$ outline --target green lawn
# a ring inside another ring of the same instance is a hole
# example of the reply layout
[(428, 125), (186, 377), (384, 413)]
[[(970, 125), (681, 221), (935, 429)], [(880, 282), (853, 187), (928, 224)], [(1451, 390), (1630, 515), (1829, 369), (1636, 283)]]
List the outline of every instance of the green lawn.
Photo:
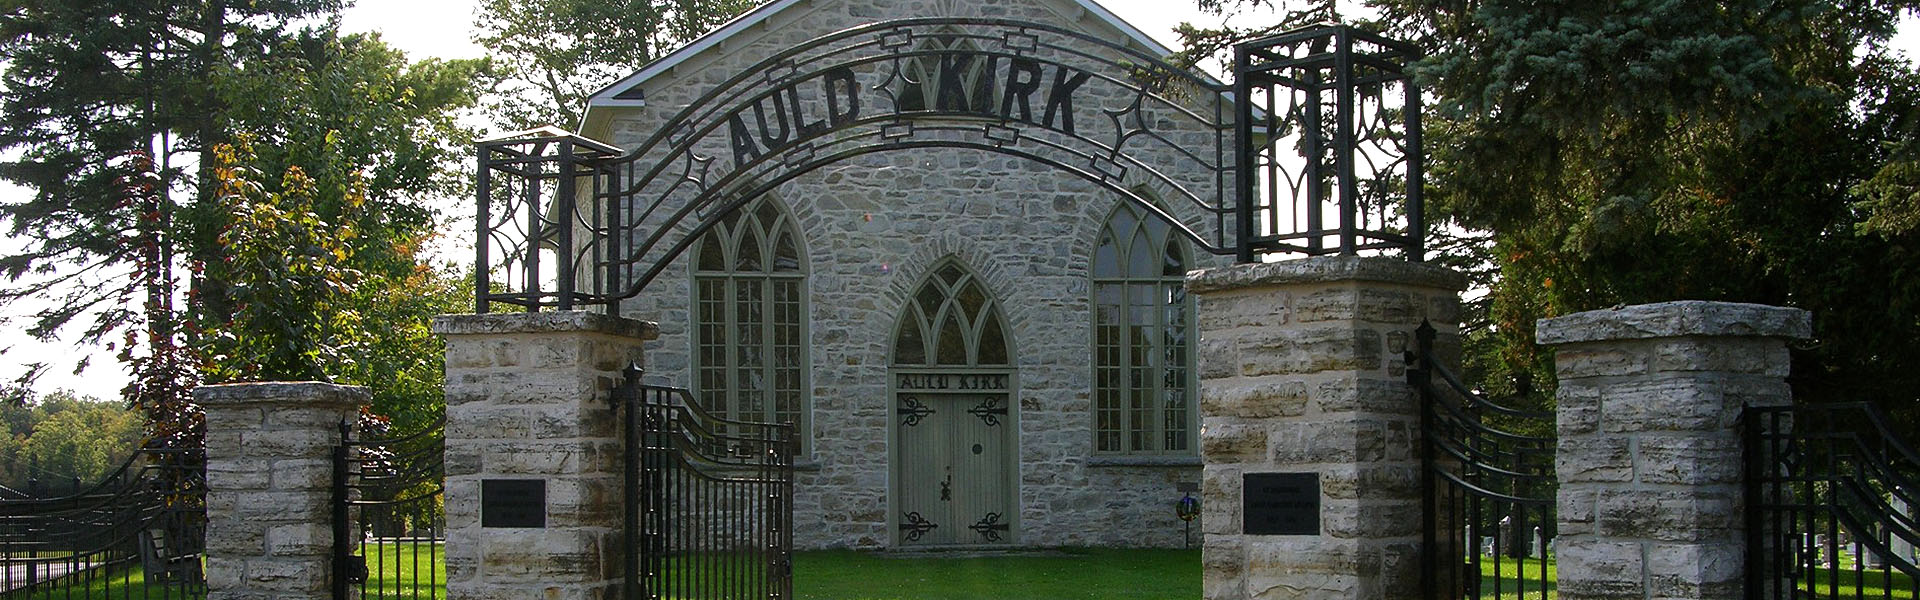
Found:
[[(996, 556), (903, 555), (875, 552), (840, 551), (800, 552), (795, 555), (795, 599), (800, 600), (966, 600), (985, 598), (1016, 600), (1114, 599), (1119, 600), (1195, 599), (1201, 595), (1199, 550), (1064, 549)], [(406, 598), (446, 598), (444, 556), (439, 545), (387, 544), (369, 545), (365, 551), (374, 576), (366, 588), (365, 600), (396, 600)], [(1540, 560), (1504, 560), (1496, 577), (1492, 560), (1482, 561), (1482, 599), (1549, 600), (1556, 597), (1552, 581), (1557, 572), (1553, 560), (1546, 561), (1547, 584), (1544, 599), (1539, 586)], [(143, 574), (138, 568), (111, 575), (97, 571), (87, 586), (70, 591), (38, 589), (26, 598), (170, 598), (200, 600), (201, 594), (186, 594), (180, 586), (157, 586), (143, 591)], [(1869, 572), (1859, 578), (1866, 586), (1857, 596), (1867, 598), (1920, 599), (1912, 579), (1895, 573), (1890, 594), (1881, 575)], [(1850, 568), (1838, 571), (1841, 597), (1852, 597), (1856, 576)], [(1817, 592), (1825, 594), (1835, 570), (1817, 571)], [(1524, 591), (1518, 589), (1514, 576), (1523, 569), (1528, 582)]]
[(1137, 599), (1198, 598), (1201, 594), (1199, 550), (1146, 550), (1072, 549), (1013, 556), (961, 558), (900, 558), (881, 553), (845, 551), (796, 553), (795, 562), (795, 598), (801, 600), (970, 600), (988, 598), (1011, 600), (1074, 599)]
[[(1837, 582), (1838, 597), (1917, 599), (1915, 582), (1905, 574), (1893, 572), (1890, 586), (1887, 577), (1876, 571), (1856, 572), (1844, 565), (1842, 569), (1817, 569), (1814, 573), (1814, 582), (1800, 586), (1804, 590), (1809, 590), (1816, 595), (1827, 595)], [(1864, 585), (1856, 595), (1854, 588), (1856, 584)], [(1837, 573), (1838, 581), (1833, 580)]]
[(369, 580), (363, 588), (362, 600), (397, 600), (417, 598), (445, 598), (446, 573), (442, 543), (385, 542), (365, 545), (361, 551), (367, 562), (370, 574)]
[[(372, 574), (366, 585), (362, 600), (397, 600), (419, 598), (446, 598), (444, 557), (439, 544), (380, 543), (367, 545), (364, 550)], [(203, 600), (205, 591), (193, 587), (177, 585), (148, 585), (143, 571), (136, 562), (130, 568), (96, 569), (78, 576), (74, 587), (37, 587), (29, 592), (18, 592), (8, 596), (26, 599), (102, 599)]]
[[(1535, 559), (1502, 559), (1497, 567), (1491, 558), (1483, 558), (1481, 564), (1480, 597), (1484, 599), (1517, 600), (1547, 600), (1557, 597), (1556, 586), (1557, 571), (1556, 562), (1550, 559), (1544, 561), (1545, 577), (1542, 577), (1542, 561)], [(1544, 595), (1542, 591), (1542, 580), (1544, 583)]]
[(149, 585), (146, 581), (144, 570), (135, 563), (130, 567), (124, 566), (96, 568), (70, 577), (74, 578), (53, 586), (38, 586), (27, 592), (16, 592), (12, 595), (23, 598), (80, 599), (117, 599), (121, 598), (163, 600), (202, 600), (205, 592), (196, 586), (158, 583)]

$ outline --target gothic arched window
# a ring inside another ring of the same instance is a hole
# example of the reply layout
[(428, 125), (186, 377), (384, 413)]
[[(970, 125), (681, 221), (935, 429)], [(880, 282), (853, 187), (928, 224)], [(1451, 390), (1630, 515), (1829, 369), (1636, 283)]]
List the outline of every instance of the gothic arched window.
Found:
[(1095, 451), (1104, 454), (1186, 454), (1194, 452), (1194, 402), (1192, 332), (1193, 303), (1183, 285), (1188, 263), (1186, 245), (1165, 221), (1131, 203), (1122, 201), (1108, 218), (1095, 249), (1092, 265), (1095, 415)]
[(741, 208), (703, 236), (698, 246), (694, 275), (693, 361), (698, 397), (710, 412), (727, 419), (795, 424), (803, 442), (810, 440), (806, 346), (805, 257), (792, 216), (779, 208), (777, 201), (764, 198)]
[(936, 267), (904, 310), (896, 331), (893, 364), (901, 366), (953, 367), (974, 366), (1004, 367), (1010, 365), (1010, 351), (1007, 336), (995, 303), (979, 279), (956, 262), (948, 260)]

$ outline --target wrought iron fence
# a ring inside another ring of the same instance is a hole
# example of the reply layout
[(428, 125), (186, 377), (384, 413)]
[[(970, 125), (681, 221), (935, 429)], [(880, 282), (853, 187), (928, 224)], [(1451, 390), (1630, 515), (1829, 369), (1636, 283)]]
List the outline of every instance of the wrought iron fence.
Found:
[(1555, 414), (1507, 407), (1466, 386), (1457, 375), (1442, 365), (1434, 350), (1436, 331), (1428, 322), (1415, 331), (1417, 349), (1408, 353), (1408, 380), (1415, 388), (1422, 404), (1424, 521), (1423, 587), (1428, 598), (1447, 600), (1463, 598), (1545, 598), (1554, 591), (1552, 539), (1555, 535)]
[(1404, 67), (1421, 54), (1414, 46), (1347, 26), (1316, 26), (1236, 45), (1234, 68), (1236, 105), (1237, 189), (1239, 261), (1252, 263), (1257, 252), (1290, 252), (1310, 255), (1347, 254), (1371, 250), (1394, 250), (1417, 262), (1423, 258), (1421, 93)]
[(792, 531), (793, 457), (797, 447), (792, 424), (749, 423), (718, 418), (703, 411), (685, 389), (641, 384), (639, 368), (629, 368), (613, 399), (621, 409), (625, 460), (625, 599), (681, 599), (776, 600), (792, 598)]
[(0, 595), (9, 598), (204, 598), (206, 591), (203, 569), (206, 524), (204, 454), (202, 450), (143, 449), (101, 482), (63, 494), (20, 494), (0, 500)]
[(1801, 598), (1913, 598), (1920, 594), (1915, 548), (1920, 545), (1920, 524), (1914, 510), (1920, 503), (1920, 456), (1889, 427), (1885, 415), (1866, 402), (1746, 408), (1744, 418), (1747, 464), (1748, 597), (1758, 599)]
[(336, 600), (351, 600), (356, 595), (363, 600), (445, 598), (444, 547), (444, 423), (438, 422), (421, 431), (392, 439), (351, 439), (352, 425), (342, 422), (340, 443), (335, 449), (333, 472), (333, 523), (334, 573), (331, 592)]

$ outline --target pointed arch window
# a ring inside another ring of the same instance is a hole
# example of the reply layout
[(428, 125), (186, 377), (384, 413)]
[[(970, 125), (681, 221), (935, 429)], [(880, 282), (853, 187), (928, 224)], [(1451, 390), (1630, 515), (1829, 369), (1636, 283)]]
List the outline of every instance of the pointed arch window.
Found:
[(806, 349), (806, 260), (793, 219), (775, 200), (763, 198), (735, 212), (703, 237), (695, 254), (693, 356), (697, 396), (710, 412), (728, 419), (795, 424), (804, 443), (810, 439)]
[(933, 110), (992, 113), (993, 79), (990, 61), (998, 60), (980, 52), (976, 45), (957, 30), (947, 29), (924, 38), (915, 47), (917, 54), (900, 65), (903, 78), (895, 88), (896, 109), (901, 112)]
[(1095, 413), (1095, 451), (1102, 454), (1192, 454), (1195, 428), (1192, 328), (1194, 304), (1183, 286), (1189, 255), (1186, 242), (1172, 233), (1169, 224), (1130, 202), (1121, 202), (1108, 218), (1097, 243), (1092, 265)]
[(981, 281), (969, 271), (952, 260), (947, 260), (935, 268), (909, 301), (896, 328), (893, 361), (896, 366), (953, 367), (1005, 367), (1011, 364), (1009, 340), (996, 303)]

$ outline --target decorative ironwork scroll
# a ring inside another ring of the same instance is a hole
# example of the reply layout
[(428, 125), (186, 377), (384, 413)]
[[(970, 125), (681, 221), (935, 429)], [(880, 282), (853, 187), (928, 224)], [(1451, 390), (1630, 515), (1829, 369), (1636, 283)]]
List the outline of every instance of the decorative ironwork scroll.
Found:
[(480, 144), (480, 165), (476, 187), (476, 313), (488, 313), (493, 303), (510, 304), (532, 313), (546, 306), (566, 311), (582, 305), (605, 304), (614, 287), (604, 266), (617, 255), (614, 223), (621, 221), (620, 207), (603, 201), (613, 173), (607, 160), (620, 154), (617, 148), (550, 127), (507, 134)]
[(1010, 524), (1001, 522), (1002, 514), (997, 512), (990, 512), (968, 528), (980, 535), (985, 542), (994, 543), (1002, 541), (1004, 533), (1010, 530)]
[(938, 525), (929, 521), (916, 511), (906, 513), (899, 527), (903, 533), (904, 539), (910, 542), (919, 541), (924, 535), (938, 527)]
[(901, 407), (897, 409), (897, 413), (904, 416), (901, 425), (909, 427), (918, 426), (924, 418), (935, 413), (936, 411), (912, 396), (901, 396)]
[(1008, 407), (1002, 404), (1003, 398), (996, 396), (989, 396), (979, 404), (965, 411), (979, 418), (986, 425), (991, 427), (1000, 425), (1000, 418), (1008, 415)]

